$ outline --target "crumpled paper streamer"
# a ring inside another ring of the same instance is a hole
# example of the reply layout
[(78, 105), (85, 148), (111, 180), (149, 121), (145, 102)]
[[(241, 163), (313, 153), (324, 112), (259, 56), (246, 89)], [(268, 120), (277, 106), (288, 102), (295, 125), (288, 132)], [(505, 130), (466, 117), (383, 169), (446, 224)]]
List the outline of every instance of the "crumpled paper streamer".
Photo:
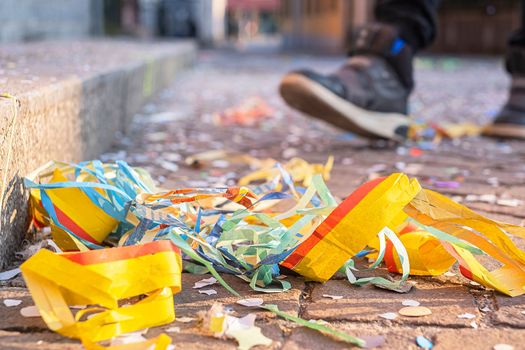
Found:
[[(106, 340), (125, 333), (172, 322), (175, 318), (173, 294), (180, 291), (182, 263), (179, 249), (168, 241), (159, 241), (142, 245), (98, 250), (76, 253), (67, 253), (59, 254), (43, 249), (21, 265), (22, 274), (43, 319), (50, 329), (68, 337), (79, 339), (88, 344)], [(81, 310), (74, 315), (69, 307), (75, 305), (91, 305)], [(145, 296), (146, 297), (133, 303), (129, 298)], [(127, 304), (119, 305), (124, 300), (128, 300)]]

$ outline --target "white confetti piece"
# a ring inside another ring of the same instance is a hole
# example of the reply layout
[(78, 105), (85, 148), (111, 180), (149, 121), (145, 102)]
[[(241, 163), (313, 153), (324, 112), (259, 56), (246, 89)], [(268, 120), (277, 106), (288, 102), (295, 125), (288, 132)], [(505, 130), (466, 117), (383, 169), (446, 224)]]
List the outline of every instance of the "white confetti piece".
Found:
[(215, 284), (218, 281), (213, 277), (209, 277), (211, 278), (201, 280), (194, 283), (193, 289), (197, 289), (205, 287), (211, 285)]
[(402, 303), (403, 306), (419, 306), (420, 304), (421, 303), (415, 300), (407, 299), (405, 300), (403, 300)]
[(0, 272), (0, 281), (8, 280), (13, 278), (22, 272), (21, 271), (19, 268), (14, 268), (16, 269), (9, 270), (2, 272)]
[(474, 329), (478, 329), (478, 324), (474, 321), (473, 320), (470, 324), (470, 326)]
[(209, 295), (213, 295), (217, 294), (217, 291), (213, 289), (209, 289), (203, 290), (202, 289), (198, 291), (201, 294), (205, 294), (209, 296)]
[(168, 327), (170, 328), (166, 329), (166, 332), (171, 333), (180, 333), (180, 327)]
[(452, 277), (456, 276), (456, 274), (452, 272), (448, 271), (444, 273), (444, 276), (448, 277)]
[(339, 300), (343, 298), (343, 296), (337, 295), (323, 294), (322, 296), (325, 298), (329, 298), (335, 300)]
[(488, 306), (484, 306), (486, 307), (481, 308), (480, 311), (485, 312), (490, 312), (491, 310)]
[(39, 317), (41, 316), (37, 307), (33, 305), (32, 306), (28, 306), (23, 308), (20, 310), (20, 314), (24, 317)]
[(140, 332), (133, 332), (125, 334), (120, 335), (116, 337), (111, 340), (111, 346), (123, 345), (136, 343), (146, 341), (147, 339), (142, 335), (143, 333), (139, 331)]
[(258, 306), (262, 305), (264, 302), (264, 300), (260, 298), (250, 298), (246, 299), (238, 300), (236, 303), (241, 305), (249, 307)]
[(396, 319), (397, 317), (397, 313), (391, 312), (386, 312), (388, 313), (379, 314), (378, 316), (385, 319), (392, 320)]
[(514, 350), (514, 347), (512, 345), (500, 343), (493, 346), (493, 350)]
[(3, 302), (6, 307), (12, 307), (20, 305), (22, 302), (22, 300), (16, 299), (4, 299)]
[(468, 313), (464, 313), (457, 316), (457, 317), (461, 319), (472, 319), (476, 317), (474, 314)]
[(179, 317), (181, 318), (176, 318), (175, 321), (183, 323), (189, 323), (195, 320), (195, 318), (187, 317)]
[(496, 203), (501, 206), (512, 207), (516, 207), (521, 206), (523, 202), (521, 200), (515, 199), (498, 199)]

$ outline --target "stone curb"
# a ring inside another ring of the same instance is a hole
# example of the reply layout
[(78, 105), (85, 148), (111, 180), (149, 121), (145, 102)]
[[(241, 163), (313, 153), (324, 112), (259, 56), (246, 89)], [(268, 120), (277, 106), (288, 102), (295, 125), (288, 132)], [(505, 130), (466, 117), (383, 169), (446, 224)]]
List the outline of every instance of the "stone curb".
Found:
[[(193, 63), (197, 47), (191, 42), (148, 44), (121, 42), (96, 41), (86, 43), (85, 55), (89, 58), (93, 55), (105, 55), (110, 47), (113, 62), (104, 65), (104, 58), (98, 61), (89, 74), (74, 72), (82, 67), (82, 62), (75, 62), (68, 73), (61, 76), (61, 70), (51, 66), (44, 68), (38, 53), (33, 53), (32, 45), (42, 48), (42, 44), (26, 44), (29, 48), (17, 47), (12, 56), (26, 55), (35, 61), (25, 72), (30, 71), (45, 81), (51, 73), (54, 82), (40, 84), (36, 87), (25, 88), (23, 77), (12, 77), (13, 84), (1, 87), (0, 93), (8, 92), (16, 95), (20, 102), (16, 121), (12, 109), (12, 100), (0, 98), (0, 268), (6, 267), (22, 241), (28, 225), (27, 206), (27, 194), (22, 185), (23, 177), (39, 166), (50, 160), (57, 160), (74, 162), (94, 158), (111, 146), (116, 132), (126, 132), (134, 115), (148, 99), (170, 83), (179, 71)], [(67, 47), (58, 51), (56, 62), (67, 61)], [(50, 43), (51, 50), (62, 44)], [(83, 47), (83, 43), (78, 43), (78, 47)]]

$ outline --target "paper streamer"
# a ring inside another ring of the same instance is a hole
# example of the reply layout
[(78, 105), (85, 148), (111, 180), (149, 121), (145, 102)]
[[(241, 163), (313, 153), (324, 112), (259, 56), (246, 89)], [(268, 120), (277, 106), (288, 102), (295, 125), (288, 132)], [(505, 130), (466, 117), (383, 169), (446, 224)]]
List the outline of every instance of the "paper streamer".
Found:
[[(180, 291), (182, 263), (179, 249), (168, 241), (159, 241), (143, 245), (97, 250), (79, 253), (58, 254), (42, 249), (21, 266), (23, 276), (43, 319), (50, 329), (68, 337), (80, 339), (85, 342), (99, 342), (125, 333), (172, 322), (175, 318), (173, 294)], [(71, 305), (100, 305), (80, 310), (75, 316), (70, 309)], [(119, 306), (124, 300), (145, 295), (140, 301)]]

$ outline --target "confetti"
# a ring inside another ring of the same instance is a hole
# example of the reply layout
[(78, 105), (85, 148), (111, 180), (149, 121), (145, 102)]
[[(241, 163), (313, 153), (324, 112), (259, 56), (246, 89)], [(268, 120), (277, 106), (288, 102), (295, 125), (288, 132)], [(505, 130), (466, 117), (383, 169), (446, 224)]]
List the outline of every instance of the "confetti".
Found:
[(180, 333), (180, 327), (170, 327), (165, 330), (165, 331), (169, 333)]
[(178, 317), (174, 320), (181, 323), (189, 323), (195, 320), (195, 318), (189, 317)]
[(21, 273), (21, 271), (18, 267), (14, 269), (1, 272), (0, 273), (0, 281), (3, 281), (11, 279), (15, 277), (19, 274)]
[(198, 291), (200, 294), (204, 294), (208, 295), (208, 296), (217, 294), (217, 291), (213, 289), (207, 289), (205, 290), (201, 289)]
[(416, 343), (420, 348), (427, 349), (432, 349), (433, 347), (433, 343), (427, 338), (423, 336), (417, 336), (416, 339)]
[(201, 280), (194, 283), (193, 289), (197, 289), (205, 287), (211, 285), (215, 284), (217, 281), (218, 280), (213, 277), (209, 277), (211, 278)]
[(414, 306), (416, 307), (408, 306), (410, 307), (405, 307), (399, 310), (398, 313), (403, 316), (412, 317), (419, 317), (426, 316), (432, 314), (431, 310), (429, 308), (421, 306)]
[(115, 346), (122, 345), (138, 343), (143, 342), (147, 340), (143, 335), (144, 333), (140, 331), (138, 332), (132, 332), (120, 335), (116, 337), (111, 340), (111, 346)]
[(513, 346), (508, 344), (501, 343), (493, 346), (493, 350), (514, 350), (514, 348)]
[(41, 317), (40, 313), (38, 309), (35, 305), (31, 305), (33, 306), (28, 306), (23, 308), (20, 310), (20, 314), (24, 317)]
[(408, 299), (407, 300), (403, 300), (402, 303), (403, 306), (413, 306), (415, 307), (420, 305), (421, 304), (417, 301)]
[(333, 300), (339, 300), (343, 298), (343, 296), (337, 295), (323, 294), (322, 296), (325, 298), (329, 298)]
[(385, 319), (392, 320), (396, 319), (397, 317), (397, 313), (391, 312), (386, 312), (388, 313), (379, 314), (378, 316)]
[(6, 307), (12, 307), (20, 305), (22, 302), (22, 300), (16, 299), (4, 299), (3, 302)]
[(263, 304), (264, 303), (263, 299), (259, 298), (250, 298), (248, 299), (244, 299), (236, 301), (236, 303), (245, 306), (250, 307), (259, 306)]
[(366, 349), (371, 349), (378, 348), (383, 346), (385, 342), (385, 337), (380, 335), (375, 335), (377, 336), (361, 336), (360, 338), (365, 341), (365, 345), (362, 347)]
[(516, 199), (498, 199), (495, 203), (501, 206), (512, 207), (517, 207), (522, 205), (523, 203), (523, 201)]
[(476, 317), (474, 314), (469, 313), (466, 313), (456, 316), (461, 319), (472, 319)]

